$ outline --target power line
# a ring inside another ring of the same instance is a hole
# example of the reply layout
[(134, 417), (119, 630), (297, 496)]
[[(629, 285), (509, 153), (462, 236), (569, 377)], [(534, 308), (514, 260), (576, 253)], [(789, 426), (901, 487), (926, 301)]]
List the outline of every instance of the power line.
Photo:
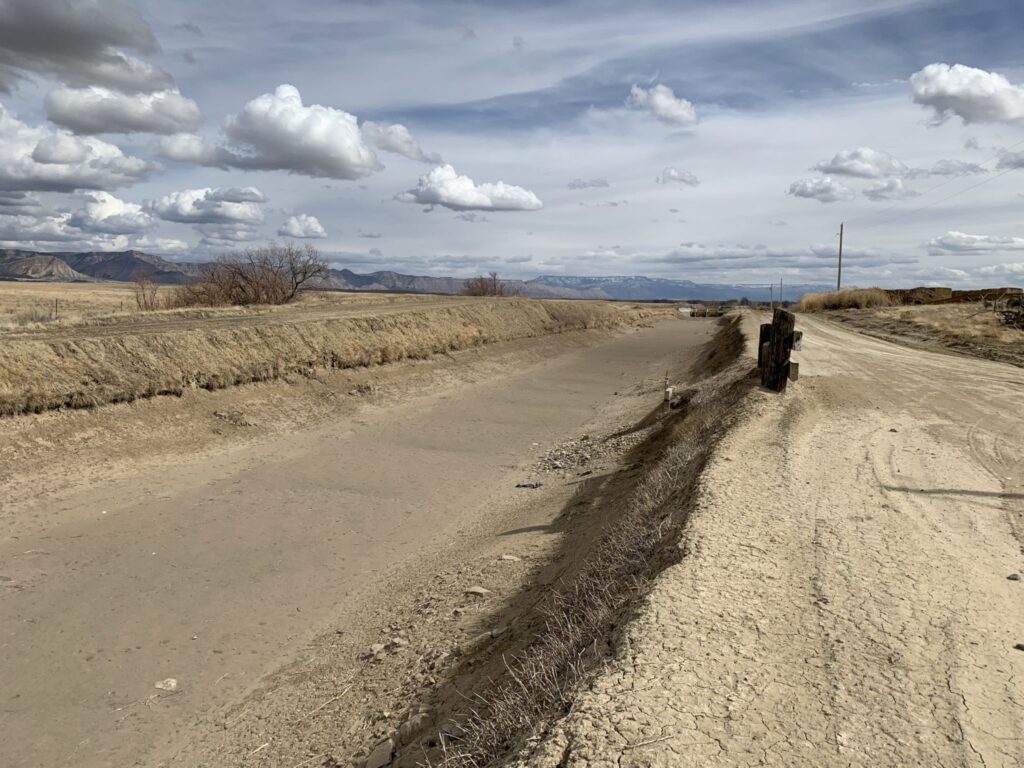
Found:
[[(848, 220), (847, 223), (858, 223), (866, 219), (869, 223), (857, 229), (862, 231), (886, 224), (901, 218), (901, 216), (893, 217), (870, 223), (872, 218), (878, 216), (882, 216), (905, 205), (907, 201), (900, 201), (886, 208), (864, 217)], [(1015, 169), (1011, 168), (970, 187), (933, 203), (906, 211), (907, 216), (925, 209), (996, 179)], [(979, 164), (983, 166), (994, 160), (999, 160), (1002, 154), (1024, 144), (1024, 139), (1006, 147), (1002, 148), (996, 153)], [(958, 176), (950, 176), (944, 180), (924, 190), (920, 196), (924, 196), (957, 180)]]

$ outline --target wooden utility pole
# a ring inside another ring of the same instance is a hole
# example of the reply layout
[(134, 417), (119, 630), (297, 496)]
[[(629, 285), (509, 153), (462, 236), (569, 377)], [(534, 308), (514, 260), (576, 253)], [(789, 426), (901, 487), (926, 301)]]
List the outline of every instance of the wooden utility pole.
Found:
[(838, 260), (837, 285), (836, 289), (837, 291), (841, 290), (842, 264), (843, 241), (844, 225), (842, 222), (840, 226), (839, 239)]

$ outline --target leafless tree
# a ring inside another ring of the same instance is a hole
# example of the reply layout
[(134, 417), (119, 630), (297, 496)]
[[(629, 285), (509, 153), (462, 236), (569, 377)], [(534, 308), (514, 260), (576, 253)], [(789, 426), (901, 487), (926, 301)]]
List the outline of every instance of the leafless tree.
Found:
[(508, 296), (514, 293), (508, 284), (503, 281), (499, 280), (497, 272), (491, 271), (488, 276), (478, 276), (467, 280), (463, 288), (462, 294), (470, 296)]
[(327, 265), (316, 248), (308, 244), (304, 246), (270, 244), (221, 257), (203, 268), (197, 281), (179, 287), (174, 300), (179, 306), (212, 305), (284, 304), (293, 301), (301, 289), (327, 275)]
[(157, 295), (159, 287), (155, 279), (150, 275), (140, 272), (136, 272), (133, 276), (135, 298), (138, 309), (142, 311), (152, 311), (157, 309)]

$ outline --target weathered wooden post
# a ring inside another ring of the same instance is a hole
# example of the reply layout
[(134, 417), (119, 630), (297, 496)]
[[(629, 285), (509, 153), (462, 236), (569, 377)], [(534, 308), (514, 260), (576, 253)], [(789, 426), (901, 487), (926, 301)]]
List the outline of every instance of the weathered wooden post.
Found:
[(796, 380), (799, 371), (798, 364), (790, 362), (790, 355), (795, 343), (799, 343), (799, 337), (795, 331), (795, 316), (789, 311), (780, 308), (775, 310), (772, 323), (761, 325), (759, 337), (758, 364), (761, 371), (761, 382), (763, 386), (777, 392), (783, 392), (790, 378)]

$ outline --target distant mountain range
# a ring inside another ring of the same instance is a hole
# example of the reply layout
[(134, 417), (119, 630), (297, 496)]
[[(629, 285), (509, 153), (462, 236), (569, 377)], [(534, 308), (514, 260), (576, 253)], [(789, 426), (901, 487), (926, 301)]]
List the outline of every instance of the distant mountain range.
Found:
[[(139, 251), (51, 253), (17, 249), (0, 250), (0, 280), (49, 281), (53, 282), (130, 281), (140, 273), (162, 284), (181, 284), (195, 279), (202, 267), (202, 263), (172, 261)], [(542, 298), (577, 298), (645, 301), (654, 300), (737, 300), (743, 298), (758, 301), (779, 298), (777, 290), (773, 292), (766, 287), (720, 284), (701, 284), (690, 281), (638, 276), (617, 276), (595, 277), (545, 275), (529, 280), (505, 280), (509, 287), (521, 295)], [(454, 294), (462, 291), (465, 279), (450, 277), (417, 276), (388, 271), (359, 274), (347, 269), (331, 269), (321, 286), (326, 289), (341, 290)], [(825, 285), (786, 285), (784, 299), (795, 300), (809, 291), (829, 290)]]

